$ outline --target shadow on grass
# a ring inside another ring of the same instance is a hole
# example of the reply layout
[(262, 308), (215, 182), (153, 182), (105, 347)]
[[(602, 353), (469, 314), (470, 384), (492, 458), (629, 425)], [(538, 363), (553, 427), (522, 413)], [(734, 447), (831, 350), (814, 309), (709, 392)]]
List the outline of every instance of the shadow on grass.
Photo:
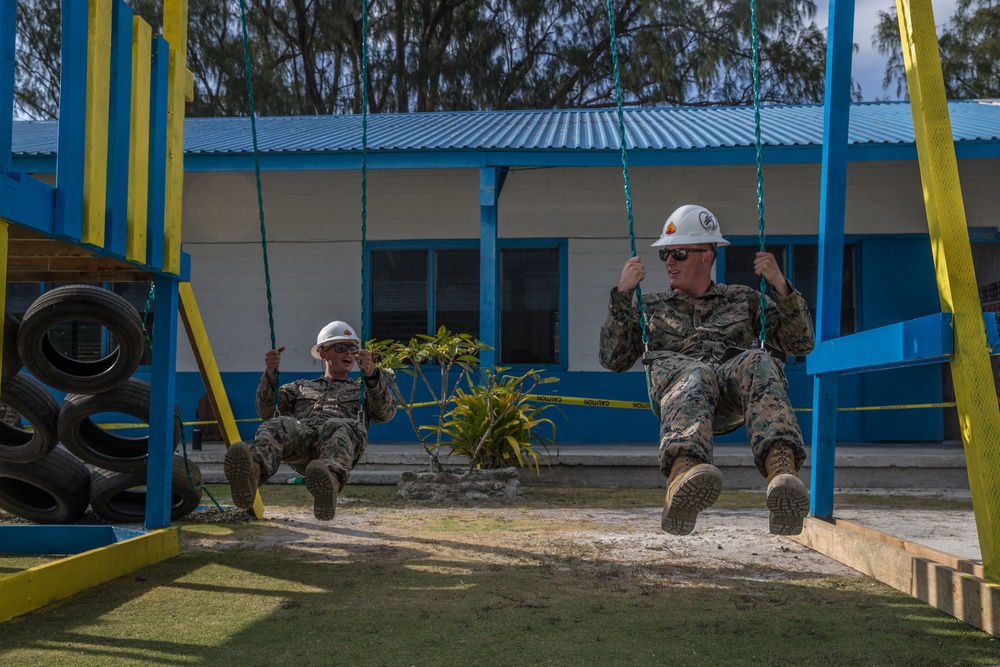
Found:
[[(773, 577), (738, 567), (702, 567), (678, 561), (631, 565), (600, 556), (583, 558), (520, 545), (514, 532), (498, 548), (467, 539), (421, 537), (385, 531), (305, 524), (290, 520), (256, 525), (211, 536), (185, 536), (212, 542), (80, 595), (64, 603), (0, 625), (0, 663), (7, 667), (26, 665), (238, 665), (433, 666), (590, 665), (986, 665), (998, 663), (998, 645), (988, 635), (867, 578)], [(317, 541), (309, 531), (319, 530), (328, 537)]]

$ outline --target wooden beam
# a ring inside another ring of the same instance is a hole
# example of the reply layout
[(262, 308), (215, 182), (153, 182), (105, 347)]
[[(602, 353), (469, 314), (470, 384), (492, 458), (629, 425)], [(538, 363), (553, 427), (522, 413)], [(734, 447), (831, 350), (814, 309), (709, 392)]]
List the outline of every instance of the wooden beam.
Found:
[(174, 527), (160, 530), (88, 551), (0, 578), (0, 622), (43, 607), (51, 603), (146, 566), (178, 555), (180, 551), (179, 528)]
[[(241, 439), (240, 435), (203, 322), (190, 282), (181, 282), (178, 287), (179, 291), (179, 312), (211, 403), (227, 448)], [(259, 519), (264, 516), (264, 507), (258, 490), (255, 499), (253, 509), (254, 516)]]
[(824, 521), (813, 517), (806, 517), (802, 534), (790, 538), (934, 607), (956, 618), (1000, 638), (1000, 587), (973, 573), (983, 571), (981, 565), (890, 535), (841, 520)]

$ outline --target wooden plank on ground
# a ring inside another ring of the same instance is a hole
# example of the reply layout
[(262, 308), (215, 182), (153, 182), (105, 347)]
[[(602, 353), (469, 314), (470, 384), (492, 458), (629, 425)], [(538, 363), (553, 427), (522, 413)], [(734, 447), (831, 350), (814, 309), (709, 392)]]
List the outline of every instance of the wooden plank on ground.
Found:
[(180, 551), (179, 528), (173, 527), (151, 532), (147, 534), (88, 551), (0, 578), (0, 622), (29, 612), (146, 566), (178, 555)]
[(944, 553), (943, 563), (932, 557), (943, 552), (840, 520), (826, 521), (807, 516), (802, 534), (791, 539), (931, 605), (956, 618), (996, 636), (1000, 636), (1000, 586), (947, 564), (952, 563), (964, 569), (973, 569), (976, 564)]

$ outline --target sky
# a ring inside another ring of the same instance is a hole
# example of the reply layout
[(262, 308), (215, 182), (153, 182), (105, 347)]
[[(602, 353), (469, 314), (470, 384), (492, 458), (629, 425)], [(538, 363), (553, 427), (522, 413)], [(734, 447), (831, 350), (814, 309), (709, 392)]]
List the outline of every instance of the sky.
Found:
[[(894, 7), (894, 0), (855, 0), (855, 15), (854, 42), (859, 48), (852, 58), (852, 78), (861, 85), (863, 101), (874, 101), (882, 99), (898, 99), (893, 85), (890, 90), (882, 90), (882, 81), (886, 60), (872, 45), (872, 35), (877, 24), (879, 11), (888, 12)], [(954, 12), (956, 0), (931, 0), (933, 12), (939, 35), (942, 29), (950, 20)], [(818, 27), (825, 30), (828, 22), (829, 1), (823, 0), (816, 0), (817, 10), (815, 22)]]

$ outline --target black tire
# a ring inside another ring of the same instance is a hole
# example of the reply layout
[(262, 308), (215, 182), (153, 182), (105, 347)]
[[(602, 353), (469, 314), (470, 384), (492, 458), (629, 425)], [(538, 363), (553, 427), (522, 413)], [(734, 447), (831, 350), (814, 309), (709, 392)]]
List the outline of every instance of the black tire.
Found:
[(5, 382), (17, 375), (22, 367), (22, 363), (17, 346), (18, 335), (20, 324), (20, 320), (12, 314), (5, 313), (4, 322), (2, 357), (2, 370), (0, 370), (0, 381)]
[[(95, 513), (103, 518), (118, 523), (144, 523), (147, 497), (146, 487), (147, 471), (126, 473), (105, 470), (97, 468), (92, 472), (90, 492), (90, 506)], [(200, 470), (194, 462), (188, 461), (191, 475), (189, 479), (183, 456), (173, 456), (170, 518), (174, 521), (192, 512), (199, 506), (202, 496), (202, 478)]]
[[(17, 340), (18, 353), (24, 366), (39, 380), (57, 390), (83, 394), (94, 394), (115, 388), (131, 376), (141, 361), (146, 346), (142, 321), (137, 311), (126, 299), (107, 290), (89, 285), (68, 285), (44, 293), (28, 308), (21, 322)], [(64, 355), (55, 348), (48, 335), (49, 330), (57, 324), (74, 321), (88, 321), (101, 325), (113, 334), (117, 347), (105, 357), (91, 361), (78, 360)]]
[(57, 425), (60, 408), (58, 402), (42, 384), (24, 373), (20, 373), (0, 385), (0, 396), (5, 404), (19, 412), (23, 420), (31, 427), (31, 431), (0, 420), (0, 460), (19, 463), (28, 463), (39, 460), (53, 450), (58, 443)]
[[(111, 430), (105, 430), (92, 420), (90, 416), (104, 412), (123, 413), (148, 424), (150, 409), (150, 384), (131, 377), (118, 387), (100, 394), (66, 394), (59, 414), (57, 429), (58, 438), (68, 450), (87, 463), (107, 470), (119, 472), (140, 472), (145, 470), (149, 444), (149, 436), (131, 437), (120, 435)], [(181, 429), (178, 420), (174, 419), (174, 450), (180, 441)]]
[(63, 524), (74, 523), (84, 516), (88, 505), (91, 473), (84, 463), (65, 450), (56, 448), (40, 460), (28, 464), (7, 462), (0, 462), (0, 508), (22, 518), (41, 524)]

